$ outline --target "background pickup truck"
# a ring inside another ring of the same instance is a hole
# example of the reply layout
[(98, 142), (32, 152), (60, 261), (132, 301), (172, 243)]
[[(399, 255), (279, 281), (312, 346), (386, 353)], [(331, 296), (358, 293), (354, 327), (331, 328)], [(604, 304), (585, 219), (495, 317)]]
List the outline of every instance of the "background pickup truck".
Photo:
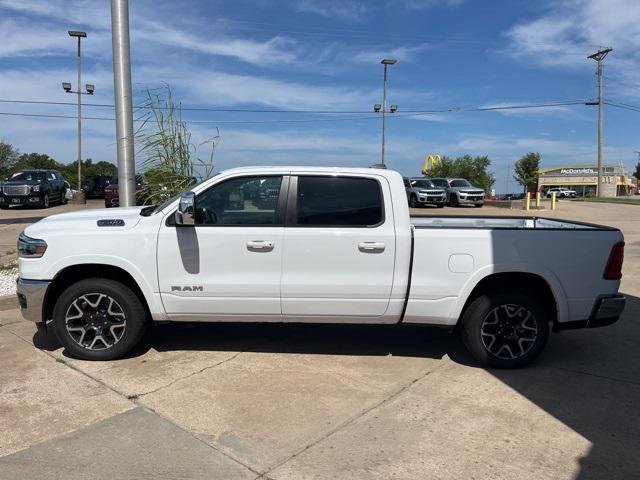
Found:
[(211, 178), (179, 197), (156, 206), (87, 211), (51, 216), (28, 227), (19, 239), (19, 265), (18, 296), (24, 317), (44, 328), (51, 319), (56, 333), (70, 354), (86, 359), (106, 360), (122, 356), (138, 343), (148, 321), (304, 322), (433, 325), (458, 329), (472, 354), (483, 364), (494, 367), (517, 367), (531, 361), (543, 350), (551, 330), (608, 325), (618, 320), (626, 299), (618, 294), (623, 256), (623, 235), (615, 228), (538, 218), (470, 217), (410, 218), (402, 178), (397, 172), (375, 169), (341, 169), (298, 167), (252, 168), (231, 169)]

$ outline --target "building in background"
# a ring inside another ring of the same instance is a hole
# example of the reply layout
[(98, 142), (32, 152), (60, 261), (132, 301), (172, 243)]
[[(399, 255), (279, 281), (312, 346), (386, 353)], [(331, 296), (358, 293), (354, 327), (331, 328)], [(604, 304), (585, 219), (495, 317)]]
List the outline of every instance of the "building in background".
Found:
[[(576, 191), (578, 196), (595, 196), (597, 185), (597, 165), (580, 165), (555, 167), (540, 169), (537, 188), (543, 193), (551, 187), (564, 187)], [(603, 166), (603, 190), (600, 196), (611, 197), (629, 195), (635, 192), (631, 174), (627, 172), (623, 165), (610, 165)]]

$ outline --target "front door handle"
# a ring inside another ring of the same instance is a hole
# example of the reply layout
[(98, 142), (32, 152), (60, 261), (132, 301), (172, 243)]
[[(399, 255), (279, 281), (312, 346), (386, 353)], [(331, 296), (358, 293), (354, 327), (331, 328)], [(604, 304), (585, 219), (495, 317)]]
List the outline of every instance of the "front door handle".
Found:
[(358, 248), (361, 252), (368, 253), (382, 253), (385, 249), (385, 244), (378, 242), (362, 242), (358, 244)]
[(272, 251), (274, 247), (274, 241), (257, 240), (252, 241), (247, 241), (247, 248), (249, 251), (264, 252)]

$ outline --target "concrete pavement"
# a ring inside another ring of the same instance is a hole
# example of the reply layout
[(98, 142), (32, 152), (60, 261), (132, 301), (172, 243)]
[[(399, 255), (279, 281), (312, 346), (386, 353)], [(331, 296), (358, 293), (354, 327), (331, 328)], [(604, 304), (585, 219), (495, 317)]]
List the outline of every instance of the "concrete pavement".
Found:
[[(560, 211), (541, 214), (611, 224), (624, 228), (627, 244), (622, 291), (629, 296), (629, 305), (621, 322), (603, 329), (564, 332), (552, 336), (548, 348), (534, 366), (516, 371), (487, 371), (476, 366), (456, 337), (442, 330), (413, 327), (224, 324), (166, 325), (151, 329), (140, 348), (128, 358), (111, 362), (87, 362), (68, 358), (53, 335), (36, 334), (33, 324), (21, 321), (16, 309), (0, 311), (0, 456), (0, 478), (110, 478), (268, 478), (272, 479), (331, 478), (511, 478), (515, 479), (632, 478), (639, 476), (640, 406), (640, 281), (640, 206), (561, 203)], [(515, 214), (520, 212), (486, 208), (427, 211), (442, 214)]]

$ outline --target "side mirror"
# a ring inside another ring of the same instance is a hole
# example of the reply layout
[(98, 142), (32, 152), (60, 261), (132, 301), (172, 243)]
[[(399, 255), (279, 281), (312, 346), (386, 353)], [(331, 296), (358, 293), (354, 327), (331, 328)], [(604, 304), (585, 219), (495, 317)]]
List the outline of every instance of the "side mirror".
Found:
[(189, 191), (182, 194), (180, 197), (179, 205), (175, 215), (175, 221), (176, 225), (191, 226), (195, 226), (196, 197), (194, 192)]

